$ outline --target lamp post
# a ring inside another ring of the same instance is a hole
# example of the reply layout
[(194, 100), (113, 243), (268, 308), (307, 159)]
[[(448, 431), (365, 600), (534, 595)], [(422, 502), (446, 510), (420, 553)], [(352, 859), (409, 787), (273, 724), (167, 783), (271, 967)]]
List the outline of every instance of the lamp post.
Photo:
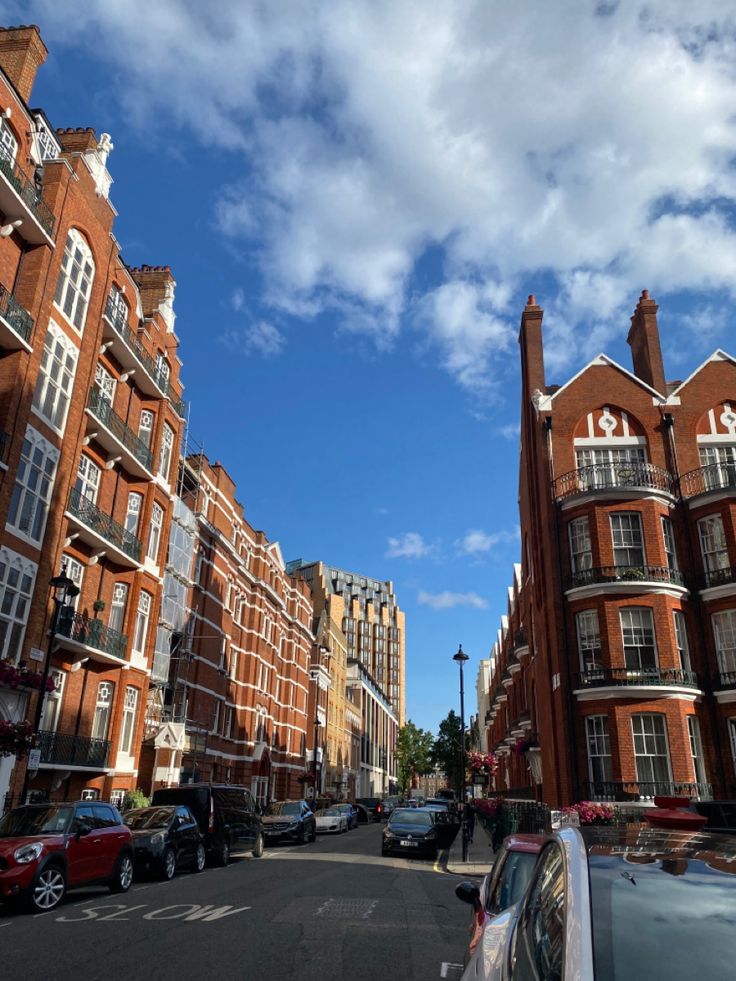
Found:
[(461, 728), (460, 759), (462, 817), (462, 860), (467, 861), (468, 848), (467, 823), (465, 817), (466, 800), (465, 759), (465, 726), (464, 703), (464, 687), (463, 668), (464, 664), (469, 658), (460, 644), (459, 649), (452, 659), (459, 665), (460, 675), (460, 694)]
[[(49, 584), (51, 588), (54, 607), (50, 628), (49, 640), (42, 674), (39, 694), (36, 704), (33, 723), (33, 731), (34, 737), (38, 737), (46, 695), (46, 691), (51, 665), (53, 650), (61, 609), (68, 604), (70, 599), (79, 594), (79, 589), (67, 575), (63, 568), (61, 574), (52, 578)], [(27, 765), (21, 795), (21, 803), (25, 803), (28, 787), (30, 770)]]
[(319, 728), (321, 724), (319, 717), (319, 693), (320, 689), (319, 678), (319, 669), (321, 668), (323, 657), (326, 661), (331, 655), (329, 648), (324, 643), (319, 645), (318, 650), (318, 668), (315, 674), (315, 706), (313, 756), (314, 790), (313, 803), (317, 801), (318, 768), (317, 757), (318, 749), (317, 745)]

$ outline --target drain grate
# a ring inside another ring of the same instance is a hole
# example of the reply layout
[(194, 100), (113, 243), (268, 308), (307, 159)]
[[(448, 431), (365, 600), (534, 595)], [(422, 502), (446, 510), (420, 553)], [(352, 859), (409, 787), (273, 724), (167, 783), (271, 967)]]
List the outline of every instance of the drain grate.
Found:
[(367, 920), (373, 912), (378, 900), (362, 899), (337, 899), (329, 898), (315, 911), (314, 916), (325, 919), (346, 920), (362, 919)]

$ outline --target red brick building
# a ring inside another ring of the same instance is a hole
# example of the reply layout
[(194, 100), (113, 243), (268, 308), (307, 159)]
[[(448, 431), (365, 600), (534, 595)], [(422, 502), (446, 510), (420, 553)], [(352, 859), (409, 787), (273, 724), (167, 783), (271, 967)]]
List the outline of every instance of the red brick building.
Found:
[[(34, 798), (102, 796), (118, 800), (138, 783), (138, 760), (161, 596), (162, 574), (184, 414), (173, 312), (174, 280), (168, 267), (127, 268), (115, 240), (107, 160), (113, 144), (105, 133), (99, 140), (91, 129), (53, 130), (42, 111), (29, 109), (32, 84), (47, 51), (35, 26), (0, 30), (0, 429), (3, 433), (0, 475), (0, 651), (6, 681), (13, 666), (42, 667), (50, 639), (50, 579), (62, 570), (76, 583), (80, 594), (62, 609), (50, 667), (55, 689), (46, 699), (41, 723), (40, 764), (29, 776), (28, 790)], [(0, 721), (33, 720), (35, 697), (32, 690), (0, 682)], [(0, 800), (20, 790), (26, 764), (0, 756)]]
[(492, 658), (490, 708), (485, 715), (487, 747), (501, 756), (496, 788), (560, 805), (585, 798), (647, 801), (656, 793), (679, 792), (695, 796), (734, 796), (736, 756), (736, 359), (718, 350), (683, 382), (666, 382), (654, 301), (644, 291), (636, 307), (628, 336), (633, 358), (633, 373), (601, 354), (562, 386), (547, 384), (544, 367), (541, 309), (530, 296), (521, 320), (522, 409), (519, 496), (523, 556)]

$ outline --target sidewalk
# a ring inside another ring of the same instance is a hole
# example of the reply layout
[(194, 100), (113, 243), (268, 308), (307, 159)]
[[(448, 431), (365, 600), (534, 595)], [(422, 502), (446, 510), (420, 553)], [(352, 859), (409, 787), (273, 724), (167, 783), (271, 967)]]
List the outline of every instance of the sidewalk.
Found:
[(446, 872), (466, 877), (484, 877), (490, 869), (494, 859), (494, 854), (489, 836), (477, 820), (475, 828), (473, 841), (468, 843), (468, 861), (462, 862), (462, 831), (458, 832), (448, 854), (446, 865)]

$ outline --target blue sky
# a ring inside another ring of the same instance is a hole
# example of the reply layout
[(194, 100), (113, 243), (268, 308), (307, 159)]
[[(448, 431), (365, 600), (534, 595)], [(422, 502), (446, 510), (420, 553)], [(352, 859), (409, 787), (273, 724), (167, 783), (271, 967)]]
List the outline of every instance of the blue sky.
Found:
[(471, 1), (424, 5), (400, 0), (252, 3), (225, 0), (213, 6), (180, 0), (117, 0), (0, 2), (3, 24), (38, 23), (50, 51), (32, 97), (57, 126), (89, 126), (113, 136), (111, 197), (120, 213), (115, 229), (127, 263), (171, 264), (177, 281), (176, 307), (192, 433), (234, 476), (249, 520), (281, 543), (285, 558), (317, 559), (393, 582), (407, 617), (407, 710), (416, 723), (432, 729), (458, 700), (454, 652), (461, 641), (469, 654), (467, 687), (493, 643), (518, 551), (517, 515), (519, 382), (516, 331), (525, 296), (533, 291), (545, 309), (548, 382), (561, 382), (601, 350), (629, 366), (625, 337), (631, 313), (642, 287), (658, 299), (668, 378), (685, 377), (714, 347), (733, 345), (730, 312), (736, 280), (735, 181), (736, 27), (726, 2), (491, 4)]

